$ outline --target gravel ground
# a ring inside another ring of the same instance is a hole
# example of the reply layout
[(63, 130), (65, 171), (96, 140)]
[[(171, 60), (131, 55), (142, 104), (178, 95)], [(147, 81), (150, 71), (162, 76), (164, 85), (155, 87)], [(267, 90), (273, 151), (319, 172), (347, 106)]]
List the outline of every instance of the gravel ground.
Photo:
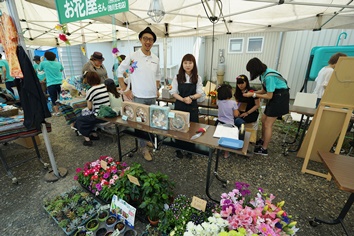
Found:
[[(281, 145), (284, 135), (281, 130), (283, 125), (282, 121), (277, 121), (272, 142), (270, 146), (270, 153), (268, 157), (254, 156), (249, 158), (233, 155), (229, 158), (220, 160), (218, 174), (230, 182), (225, 188), (214, 178), (210, 190), (212, 196), (218, 200), (221, 193), (233, 190), (233, 183), (237, 181), (246, 182), (255, 188), (262, 187), (266, 192), (275, 194), (277, 200), (286, 200), (285, 208), (298, 223), (299, 231), (297, 235), (310, 236), (345, 235), (341, 225), (320, 225), (314, 228), (307, 222), (315, 217), (328, 219), (336, 217), (349, 196), (349, 193), (339, 190), (333, 181), (328, 181), (320, 177), (301, 173), (303, 159), (297, 158), (294, 152), (285, 157), (282, 155), (283, 149)], [(44, 176), (48, 172), (39, 161), (34, 160), (13, 168), (13, 173), (18, 179), (18, 185), (13, 184), (4, 171), (3, 166), (0, 166), (0, 183), (1, 187), (0, 196), (1, 201), (0, 210), (0, 218), (3, 222), (0, 231), (0, 235), (66, 235), (48, 215), (42, 207), (43, 198), (57, 195), (78, 184), (73, 178), (77, 167), (82, 167), (85, 162), (95, 160), (101, 155), (110, 155), (117, 158), (117, 146), (111, 137), (101, 135), (101, 140), (95, 142), (93, 147), (82, 146), (83, 138), (77, 135), (67, 126), (63, 117), (54, 117), (47, 120), (52, 123), (52, 131), (49, 135), (57, 165), (68, 170), (68, 176), (52, 183), (44, 181)], [(176, 183), (175, 192), (206, 199), (205, 186), (207, 159), (201, 156), (193, 156), (192, 160), (174, 158), (174, 149), (167, 147), (162, 147), (161, 149), (153, 153), (154, 162), (147, 162), (141, 157), (137, 155), (123, 159), (129, 164), (136, 162), (141, 163), (147, 171), (160, 171), (168, 175)], [(10, 164), (16, 161), (36, 155), (34, 150), (24, 148), (15, 143), (10, 143), (6, 145), (1, 145), (1, 149)], [(354, 233), (354, 214), (353, 209), (346, 216), (345, 223), (349, 232)], [(327, 173), (322, 163), (310, 162), (309, 168), (315, 170)], [(40, 135), (41, 142), (40, 153), (45, 161), (49, 162), (42, 135)], [(132, 137), (124, 136), (122, 140), (122, 147), (127, 148), (134, 143)], [(145, 229), (145, 225), (136, 220), (136, 229), (139, 234)]]

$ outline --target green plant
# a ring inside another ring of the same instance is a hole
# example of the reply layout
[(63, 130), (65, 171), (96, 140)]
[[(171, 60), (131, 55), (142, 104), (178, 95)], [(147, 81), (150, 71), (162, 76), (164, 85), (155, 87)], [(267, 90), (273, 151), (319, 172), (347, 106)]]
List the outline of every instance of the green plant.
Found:
[(145, 210), (148, 217), (152, 220), (162, 219), (164, 215), (164, 205), (169, 203), (170, 200), (173, 195), (173, 191), (174, 183), (170, 181), (167, 175), (161, 173), (160, 171), (156, 173), (150, 173), (142, 178), (144, 183), (142, 188), (143, 192), (142, 196), (143, 198), (142, 202), (139, 207)]

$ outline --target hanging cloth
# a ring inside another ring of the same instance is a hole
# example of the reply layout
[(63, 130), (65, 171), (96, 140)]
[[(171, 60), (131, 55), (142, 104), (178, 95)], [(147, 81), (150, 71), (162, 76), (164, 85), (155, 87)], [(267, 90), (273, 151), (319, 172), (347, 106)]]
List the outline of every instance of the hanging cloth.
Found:
[(28, 129), (35, 128), (41, 132), (41, 124), (45, 122), (45, 118), (52, 117), (48, 109), (47, 103), (38, 78), (33, 68), (32, 63), (22, 46), (17, 46), (17, 56), (19, 59), (20, 66), (24, 76), (24, 80), (21, 80), (22, 83), (22, 87), (20, 95), (21, 104), (24, 112), (24, 126)]

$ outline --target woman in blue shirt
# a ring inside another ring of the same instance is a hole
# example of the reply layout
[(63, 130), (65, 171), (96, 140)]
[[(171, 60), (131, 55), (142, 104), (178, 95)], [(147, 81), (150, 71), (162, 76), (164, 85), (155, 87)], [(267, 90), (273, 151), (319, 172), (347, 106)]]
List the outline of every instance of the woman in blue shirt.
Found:
[(56, 54), (50, 51), (46, 51), (44, 55), (44, 57), (48, 60), (44, 61), (43, 61), (39, 64), (38, 71), (44, 71), (46, 75), (46, 79), (47, 89), (50, 96), (55, 116), (59, 116), (60, 114), (58, 107), (56, 104), (57, 99), (58, 100), (60, 92), (61, 92), (61, 86), (63, 78), (62, 72), (64, 68), (63, 67), (61, 63), (57, 61), (55, 61), (56, 55)]
[(246, 68), (250, 73), (250, 79), (253, 80), (259, 77), (261, 81), (262, 85), (262, 89), (254, 92), (243, 93), (243, 97), (249, 97), (267, 99), (268, 101), (264, 113), (261, 118), (262, 124), (262, 137), (256, 142), (256, 146), (253, 153), (268, 156), (268, 146), (271, 139), (272, 133), (272, 127), (277, 118), (289, 113), (289, 89), (287, 85), (287, 81), (282, 77), (280, 73), (274, 70), (269, 68), (257, 58), (253, 58), (247, 63)]

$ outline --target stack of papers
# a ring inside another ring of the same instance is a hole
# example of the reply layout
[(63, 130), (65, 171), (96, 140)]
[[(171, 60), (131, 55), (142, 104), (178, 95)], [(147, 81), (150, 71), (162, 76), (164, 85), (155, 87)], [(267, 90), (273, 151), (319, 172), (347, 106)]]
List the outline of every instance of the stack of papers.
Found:
[(232, 125), (224, 124), (218, 124), (214, 133), (213, 137), (219, 138), (224, 137), (228, 138), (237, 139), (238, 141), (239, 134), (239, 130), (236, 126)]

